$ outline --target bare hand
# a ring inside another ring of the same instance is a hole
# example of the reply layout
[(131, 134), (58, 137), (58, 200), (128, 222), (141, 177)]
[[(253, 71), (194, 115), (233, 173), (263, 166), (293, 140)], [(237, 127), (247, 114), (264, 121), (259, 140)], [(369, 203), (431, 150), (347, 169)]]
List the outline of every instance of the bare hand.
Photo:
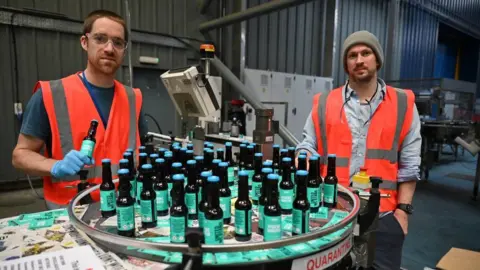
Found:
[(403, 231), (404, 235), (407, 235), (408, 231), (408, 214), (403, 211), (404, 210), (396, 209), (394, 213), (394, 217), (396, 218), (400, 225)]

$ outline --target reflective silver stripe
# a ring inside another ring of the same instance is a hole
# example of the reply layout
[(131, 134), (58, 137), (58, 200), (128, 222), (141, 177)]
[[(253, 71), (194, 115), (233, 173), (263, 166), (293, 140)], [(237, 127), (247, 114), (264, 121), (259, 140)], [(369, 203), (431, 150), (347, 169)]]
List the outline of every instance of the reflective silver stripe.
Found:
[[(101, 178), (102, 176), (102, 167), (101, 165), (99, 166), (92, 166), (84, 168), (83, 170), (87, 170), (88, 172), (87, 178), (89, 179), (94, 178)], [(79, 180), (80, 179), (79, 175), (74, 175), (72, 176), (67, 176), (61, 179), (60, 180), (55, 178), (54, 182), (68, 181), (72, 181)], [(119, 164), (112, 164), (111, 167), (112, 175), (116, 175), (119, 168)]]
[(111, 167), (112, 175), (117, 175), (117, 173), (120, 168), (119, 169), (119, 164), (112, 164)]
[(345, 157), (336, 157), (336, 162), (335, 160), (336, 166), (337, 167), (348, 167), (349, 165), (349, 158)]
[[(323, 151), (323, 156), (327, 156), (329, 152), (328, 151), (327, 143), (326, 124), (326, 103), (329, 93), (329, 92), (325, 93), (322, 93), (319, 98), (318, 105), (318, 116), (320, 127), (320, 132), (321, 140)], [(327, 164), (327, 160), (325, 157), (323, 160), (323, 164)]]
[(366, 158), (371, 159), (382, 159), (389, 160), (391, 164), (397, 163), (398, 157), (399, 140), (405, 119), (405, 117), (407, 110), (407, 96), (405, 92), (399, 89), (395, 89), (397, 93), (397, 117), (396, 128), (393, 141), (393, 144), (390, 150), (378, 149), (367, 149)]
[(397, 190), (397, 181), (391, 180), (382, 179), (383, 182), (379, 184), (380, 189), (393, 190)]
[(134, 90), (130, 87), (128, 86), (124, 86), (127, 94), (129, 107), (129, 125), (128, 144), (128, 148), (135, 149), (136, 149), (136, 133), (137, 129), (136, 112), (136, 98)]
[(60, 140), (62, 152), (63, 156), (73, 149), (73, 140), (70, 122), (67, 104), (64, 87), (61, 80), (56, 80), (50, 81), (50, 85), (57, 124)]

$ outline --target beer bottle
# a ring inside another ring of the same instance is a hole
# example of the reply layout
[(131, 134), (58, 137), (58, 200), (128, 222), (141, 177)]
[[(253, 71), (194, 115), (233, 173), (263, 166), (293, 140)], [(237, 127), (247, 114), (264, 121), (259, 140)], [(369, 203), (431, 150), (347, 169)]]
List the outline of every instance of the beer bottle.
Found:
[(307, 170), (307, 156), (302, 154), (301, 153), (298, 157), (298, 170)]
[(168, 198), (168, 205), (171, 206), (171, 192), (173, 184), (173, 179), (171, 178), (172, 174), (173, 155), (172, 152), (169, 151), (165, 153), (165, 158), (164, 156), (165, 162), (165, 179), (167, 182), (168, 186), (168, 190), (167, 194)]
[(193, 150), (194, 149), (194, 145), (190, 143), (188, 144), (187, 145), (187, 149), (189, 150)]
[(80, 152), (82, 152), (82, 153), (90, 158), (92, 158), (96, 142), (96, 138), (95, 138), (98, 125), (98, 121), (94, 119), (95, 120), (91, 120), (90, 126), (87, 134), (84, 138), (81, 145)]
[(319, 195), (319, 187), (318, 172), (319, 166), (318, 157), (312, 156), (311, 156), (309, 160), (309, 173), (307, 183), (307, 197), (310, 204), (310, 212), (313, 213), (317, 213), (319, 209), (320, 204)]
[(240, 144), (239, 164), (239, 170), (241, 170), (245, 169), (245, 165), (247, 149), (247, 145), (242, 143), (243, 144)]
[(236, 174), (236, 173), (238, 169), (234, 160), (233, 161), (232, 144), (231, 142), (226, 142), (225, 145), (225, 162), (229, 163), (228, 170), (228, 182), (229, 186), (233, 186), (238, 184), (238, 180)]
[(150, 164), (154, 165), (155, 164), (155, 160), (160, 157), (159, 156), (159, 155), (155, 153), (151, 153), (153, 154), (150, 154), (149, 158), (150, 160)]
[(185, 148), (180, 148), (180, 161), (178, 162), (182, 163), (184, 170), (186, 167), (186, 162), (188, 161), (187, 156), (187, 150), (189, 149)]
[[(183, 171), (182, 164), (179, 162), (174, 162), (172, 165), (171, 177), (172, 176), (176, 174), (183, 174), (184, 176)], [(184, 179), (184, 187), (186, 184), (186, 179)]]
[(221, 176), (219, 175), (218, 166), (221, 162), (219, 159), (214, 159), (212, 162), (211, 168), (212, 174), (212, 175), (217, 176)]
[(187, 170), (188, 174), (187, 179), (187, 184), (185, 187), (185, 200), (188, 211), (188, 217), (189, 227), (193, 226), (193, 220), (198, 220), (198, 205), (199, 201), (198, 197), (197, 176), (196, 160), (187, 160)]
[(137, 202), (140, 206), (140, 193), (142, 192), (143, 188), (143, 184), (142, 179), (144, 179), (140, 177), (141, 171), (141, 167), (145, 164), (147, 164), (147, 153), (143, 152), (142, 151), (139, 155), (139, 164), (137, 170), (139, 173), (139, 174), (136, 180), (137, 180), (136, 183), (137, 188), (136, 195)]
[(146, 147), (142, 145), (143, 146), (139, 146), (139, 153), (146, 153)]
[(187, 150), (186, 153), (186, 158), (187, 162), (189, 160), (194, 160), (194, 151), (192, 150)]
[(262, 181), (262, 164), (263, 154), (261, 153), (255, 153), (254, 162), (254, 171), (255, 171), (254, 175), (252, 179), (252, 186), (251, 195), (252, 201), (254, 205), (258, 205), (258, 201), (261, 195)]
[(216, 151), (216, 159), (218, 159), (222, 161), (223, 162), (225, 161), (225, 157), (224, 150), (223, 148), (217, 148)]
[(206, 148), (206, 150), (204, 152), (204, 169), (205, 171), (209, 171), (212, 170), (212, 162), (214, 158), (213, 157), (213, 152), (210, 148)]
[(291, 165), (291, 178), (296, 184), (295, 179), (296, 168), (295, 159), (295, 147), (289, 147), (288, 150), (288, 155), (291, 159), (292, 160)]
[(251, 234), (252, 204), (249, 199), (248, 188), (248, 172), (243, 170), (239, 172), (238, 193), (238, 197), (235, 203), (235, 239), (238, 241), (249, 241), (251, 238)]
[(119, 235), (127, 237), (135, 237), (135, 214), (134, 207), (135, 201), (130, 194), (130, 172), (126, 169), (121, 169), (116, 173), (118, 174), (120, 183), (119, 194), (116, 202), (117, 206), (116, 210), (117, 216), (117, 230)]
[(151, 228), (156, 227), (157, 223), (156, 195), (152, 185), (153, 168), (151, 164), (144, 164), (141, 168), (141, 174), (143, 186), (142, 187), (142, 191), (140, 194), (140, 203), (142, 226), (144, 228)]
[(170, 241), (173, 243), (185, 243), (185, 234), (187, 223), (187, 218), (188, 210), (185, 204), (184, 193), (184, 182), (185, 176), (182, 174), (176, 174), (172, 176), (173, 183), (172, 194), (171, 193), (172, 200), (172, 205), (170, 208)]
[(220, 205), (219, 194), (219, 183), (220, 179), (216, 176), (210, 176), (208, 179), (208, 190), (207, 199), (208, 203), (205, 212), (205, 217), (203, 229), (205, 237), (205, 244), (223, 244), (224, 237), (223, 232), (223, 217), (224, 215), (223, 210)]
[(198, 188), (198, 201), (200, 202), (202, 199), (202, 189), (204, 184), (201, 174), (203, 170), (203, 163), (204, 157), (202, 156), (196, 156), (195, 159), (196, 163), (196, 167), (197, 177), (196, 184)]
[(263, 216), (264, 224), (264, 241), (271, 241), (280, 240), (282, 237), (282, 227), (281, 210), (278, 199), (278, 194), (277, 190), (278, 186), (278, 175), (270, 173), (267, 177), (268, 179), (266, 183), (266, 202), (264, 208), (264, 218)]
[(130, 180), (131, 188), (131, 194), (132, 198), (136, 199), (136, 189), (137, 191), (136, 182), (136, 173), (137, 173), (134, 165), (133, 154), (133, 152), (128, 151), (126, 152), (125, 152), (123, 157), (128, 160), (128, 168), (130, 175), (131, 182)]
[(297, 235), (307, 233), (309, 232), (310, 208), (310, 204), (307, 197), (307, 188), (306, 188), (308, 172), (304, 170), (300, 170), (296, 172), (297, 181), (298, 185), (296, 191), (296, 195), (295, 199), (293, 203), (292, 224), (292, 235)]
[(180, 151), (181, 153), (181, 148), (178, 146), (174, 146), (172, 151), (173, 153), (173, 159), (174, 163), (179, 162), (181, 163), (181, 155)]
[(249, 149), (247, 146), (247, 151), (244, 158), (245, 160), (245, 165), (243, 169), (244, 170), (249, 174), (248, 181), (248, 186), (250, 197), (252, 193), (252, 187), (253, 177), (255, 173), (254, 164), (254, 154), (253, 147)]
[(273, 161), (272, 168), (275, 174), (279, 174), (280, 166), (280, 146), (276, 144), (272, 146), (274, 147), (273, 148), (272, 161)]
[(288, 215), (292, 213), (292, 206), (294, 198), (294, 185), (291, 178), (291, 174), (290, 169), (292, 160), (288, 157), (282, 158), (282, 178), (279, 187), (280, 188), (279, 195), (280, 205), (282, 214)]
[[(212, 149), (210, 150), (215, 150), (214, 147), (215, 146), (211, 143), (208, 143), (208, 148)], [(213, 152), (212, 151), (212, 153), (213, 153)]]
[(168, 183), (165, 177), (166, 176), (165, 165), (165, 161), (162, 157), (155, 160), (156, 171), (156, 175), (154, 185), (153, 183), (153, 188), (156, 194), (156, 202), (157, 216), (168, 216)]
[(222, 208), (223, 212), (223, 216), (224, 224), (230, 224), (231, 220), (231, 191), (228, 184), (228, 163), (224, 162), (220, 162), (218, 166), (218, 174), (220, 181), (220, 187), (219, 191), (220, 197), (220, 207)]
[(320, 208), (323, 204), (323, 182), (322, 173), (321, 156), (317, 154), (314, 154), (313, 156), (318, 158), (318, 163), (317, 178), (319, 185), (318, 193), (319, 203)]
[(165, 156), (165, 154), (167, 150), (164, 148), (159, 148), (158, 152), (157, 153), (159, 156), (159, 158), (164, 158)]
[(115, 186), (112, 180), (111, 163), (110, 159), (102, 159), (102, 182), (100, 186), (100, 205), (101, 213), (102, 217), (107, 218), (116, 215), (116, 201)]
[(266, 183), (268, 174), (273, 173), (272, 169), (267, 167), (263, 167), (261, 172), (262, 172), (261, 180), (262, 178), (261, 194), (258, 201), (259, 201), (259, 205), (258, 209), (259, 213), (258, 232), (259, 234), (263, 235), (264, 231), (264, 208), (266, 201)]
[(283, 160), (283, 158), (288, 157), (289, 157), (288, 154), (288, 150), (286, 149), (281, 149), (280, 152), (280, 160)]
[(324, 203), (324, 206), (330, 208), (336, 208), (337, 202), (337, 189), (338, 179), (336, 175), (336, 155), (334, 154), (328, 154), (327, 174), (324, 180), (324, 195), (323, 193), (324, 199), (323, 198)]
[(200, 178), (202, 179), (203, 184), (201, 192), (202, 194), (198, 209), (198, 214), (199, 228), (203, 228), (204, 221), (205, 217), (205, 211), (208, 204), (207, 196), (208, 190), (208, 178), (213, 174), (209, 171), (203, 171), (201, 174)]

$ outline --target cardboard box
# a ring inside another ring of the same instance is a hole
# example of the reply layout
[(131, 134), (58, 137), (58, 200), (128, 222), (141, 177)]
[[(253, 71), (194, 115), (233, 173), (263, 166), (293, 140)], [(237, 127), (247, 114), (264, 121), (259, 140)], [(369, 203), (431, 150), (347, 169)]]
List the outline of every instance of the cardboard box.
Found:
[(451, 248), (448, 253), (443, 256), (436, 266), (437, 269), (446, 270), (480, 270), (480, 252), (476, 252), (468, 250), (456, 248)]

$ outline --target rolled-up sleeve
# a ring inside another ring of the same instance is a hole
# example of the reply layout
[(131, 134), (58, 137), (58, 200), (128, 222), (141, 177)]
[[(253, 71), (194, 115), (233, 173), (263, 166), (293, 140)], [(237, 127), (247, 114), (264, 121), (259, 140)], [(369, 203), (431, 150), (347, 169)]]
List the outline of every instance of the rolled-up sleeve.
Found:
[(296, 148), (296, 152), (298, 152), (302, 150), (306, 150), (312, 154), (317, 154), (317, 142), (314, 125), (311, 113), (310, 113), (306, 121), (302, 135), (303, 135), (303, 141), (299, 144), (298, 144)]
[(408, 132), (403, 141), (399, 155), (399, 167), (397, 175), (398, 182), (416, 181), (421, 179), (419, 174), (420, 170), (421, 158), (421, 146), (422, 142), (421, 133), (421, 124), (416, 105), (413, 110), (413, 117), (411, 126)]

